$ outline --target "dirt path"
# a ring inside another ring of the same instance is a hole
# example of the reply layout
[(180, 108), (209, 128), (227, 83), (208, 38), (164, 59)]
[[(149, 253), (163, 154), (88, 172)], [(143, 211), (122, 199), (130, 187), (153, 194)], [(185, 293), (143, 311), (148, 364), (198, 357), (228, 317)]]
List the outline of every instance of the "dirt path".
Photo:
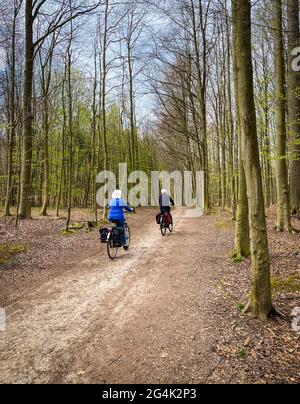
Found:
[[(215, 254), (210, 241), (217, 247), (205, 229), (205, 218), (191, 219), (185, 217), (186, 210), (177, 210), (174, 217), (176, 225), (174, 234), (163, 239), (152, 221), (147, 227), (147, 231), (134, 244), (129, 254), (125, 254), (112, 264), (99, 254), (78, 264), (74, 271), (52, 279), (25, 295), (21, 296), (17, 302), (7, 307), (7, 332), (0, 335), (1, 382), (41, 383), (58, 382), (182, 382), (203, 381), (216, 359), (211, 352), (213, 329), (208, 320), (208, 302), (214, 297), (210, 295), (214, 288), (215, 276), (212, 270), (212, 258)], [(202, 248), (201, 239), (206, 247)]]
[[(162, 239), (154, 220), (154, 211), (146, 211), (130, 219), (130, 224), (133, 230), (133, 241), (131, 250), (112, 263), (106, 256), (105, 246), (100, 246), (95, 232), (88, 250), (83, 248), (73, 251), (73, 258), (78, 263), (65, 271), (61, 262), (44, 273), (36, 275), (25, 269), (24, 276), (13, 283), (7, 274), (2, 279), (1, 287), (5, 289), (7, 328), (6, 333), (0, 333), (0, 383), (170, 383), (297, 382), (300, 371), (297, 360), (297, 341), (291, 333), (288, 321), (279, 320), (264, 327), (258, 322), (251, 319), (242, 318), (235, 306), (244, 299), (249, 288), (249, 263), (245, 261), (240, 268), (233, 264), (226, 258), (232, 245), (233, 225), (231, 218), (206, 216), (199, 218), (189, 218), (186, 209), (179, 209), (174, 212), (175, 232)], [(12, 300), (9, 296), (14, 292), (14, 284), (16, 291)], [(284, 361), (281, 354), (284, 348), (285, 352)]]

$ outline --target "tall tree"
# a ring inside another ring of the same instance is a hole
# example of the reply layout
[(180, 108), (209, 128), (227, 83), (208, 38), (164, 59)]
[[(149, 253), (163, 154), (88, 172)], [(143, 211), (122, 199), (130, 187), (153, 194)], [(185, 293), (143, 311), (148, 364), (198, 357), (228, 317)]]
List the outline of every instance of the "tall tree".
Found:
[(62, 154), (60, 168), (58, 176), (58, 189), (56, 205), (56, 216), (59, 217), (60, 206), (62, 197), (63, 186), (65, 178), (66, 170), (66, 162), (65, 164), (66, 156), (66, 142), (67, 122), (67, 118), (66, 103), (65, 96), (66, 90), (65, 92), (67, 77), (67, 67), (65, 63), (63, 79), (61, 85), (61, 93), (62, 115), (62, 128), (61, 151)]
[(127, 60), (129, 80), (129, 100), (130, 106), (129, 110), (130, 120), (130, 144), (131, 166), (131, 170), (135, 172), (137, 165), (138, 154), (137, 145), (137, 135), (136, 126), (135, 111), (134, 88), (134, 62), (133, 49), (136, 41), (141, 32), (140, 27), (140, 19), (138, 3), (136, 0), (132, 0), (128, 2), (126, 13), (127, 15), (126, 23), (127, 21), (126, 31), (124, 34), (125, 38), (127, 54)]
[[(109, 34), (111, 28), (109, 25), (109, 20), (110, 4), (109, 0), (105, 0), (104, 8), (104, 25), (102, 49), (101, 74), (102, 72), (101, 85), (101, 108), (102, 120), (103, 142), (103, 151), (104, 163), (103, 167), (105, 171), (109, 169), (109, 162), (107, 132), (107, 121), (106, 117), (107, 109), (107, 85), (108, 65), (107, 54), (110, 41)], [(107, 216), (107, 210), (105, 201), (104, 200), (103, 218), (105, 219)]]
[(43, 54), (42, 49), (39, 49), (39, 56), (41, 75), (42, 108), (43, 124), (43, 149), (44, 171), (43, 198), (43, 202), (41, 212), (41, 216), (46, 216), (49, 205), (50, 199), (50, 175), (49, 152), (49, 106), (50, 88), (52, 76), (52, 70), (53, 54), (55, 49), (57, 38), (56, 32), (52, 36), (52, 37), (50, 46), (43, 60)]
[(72, 203), (73, 183), (73, 164), (74, 158), (73, 154), (74, 148), (74, 137), (73, 118), (74, 114), (73, 109), (73, 99), (72, 76), (72, 54), (73, 28), (73, 24), (71, 20), (70, 35), (69, 42), (67, 50), (66, 61), (67, 83), (68, 110), (68, 152), (69, 156), (68, 163), (68, 172), (67, 187), (68, 191), (67, 204), (67, 210), (66, 231), (69, 231), (71, 222)]
[(237, 62), (237, 72), (238, 96), (241, 130), (241, 146), (246, 179), (247, 191), (249, 203), (249, 216), (251, 249), (252, 288), (250, 301), (247, 307), (246, 311), (251, 312), (257, 317), (265, 321), (273, 311), (270, 274), (270, 264), (268, 248), (267, 230), (264, 203), (262, 178), (259, 155), (256, 120), (256, 114), (254, 102), (253, 73), (251, 42), (251, 4), (250, 0), (232, 0), (233, 25), (236, 44)]
[(294, 68), (294, 52), (293, 54), (294, 49), (300, 46), (299, 12), (299, 0), (287, 0), (288, 28), (288, 123), (290, 142), (290, 153), (291, 157), (290, 168), (290, 179), (291, 205), (292, 213), (296, 213), (300, 212), (300, 71)]
[(277, 224), (276, 226), (278, 231), (291, 231), (290, 207), (287, 162), (287, 152), (286, 143), (287, 139), (286, 132), (286, 118), (285, 75), (285, 65), (283, 45), (282, 18), (282, 0), (273, 0), (273, 26), (274, 38), (275, 56), (274, 60), (275, 70), (275, 104), (276, 126), (276, 148), (275, 152), (276, 166), (277, 192)]
[(208, 16), (211, 5), (211, 1), (209, 0), (205, 6), (202, 3), (202, 1), (198, 1), (198, 8), (195, 7), (194, 0), (190, 0), (190, 10), (192, 26), (192, 38), (194, 50), (194, 58), (197, 78), (198, 82), (197, 95), (200, 107), (200, 112), (202, 129), (203, 143), (203, 167), (205, 178), (205, 194), (204, 199), (205, 209), (206, 213), (210, 208), (209, 191), (210, 187), (209, 182), (209, 171), (208, 148), (207, 112), (207, 107), (206, 103), (207, 99), (207, 86), (208, 76), (207, 57), (209, 52), (207, 36), (208, 26)]
[(235, 238), (233, 257), (248, 257), (250, 254), (250, 240), (249, 217), (249, 210), (247, 192), (245, 172), (242, 153), (241, 122), (239, 107), (239, 97), (238, 74), (238, 69), (237, 58), (238, 60), (237, 45), (236, 24), (233, 24), (233, 66), (234, 88), (235, 95), (236, 117), (236, 121), (238, 136), (238, 146), (239, 174), (238, 202), (236, 219)]
[(13, 165), (13, 156), (15, 140), (16, 128), (16, 83), (15, 85), (16, 77), (16, 40), (17, 20), (22, 4), (23, 0), (14, 0), (13, 16), (11, 38), (11, 47), (10, 70), (10, 80), (9, 97), (10, 101), (9, 110), (10, 121), (9, 126), (9, 139), (8, 162), (8, 173), (7, 178), (6, 193), (5, 208), (4, 210), (5, 216), (10, 216), (10, 208), (12, 189)]
[(228, 103), (227, 112), (227, 124), (228, 132), (229, 154), (229, 163), (230, 183), (231, 195), (230, 206), (232, 206), (234, 220), (236, 217), (236, 194), (234, 162), (234, 125), (232, 107), (232, 94), (231, 71), (231, 46), (230, 29), (228, 11), (228, 2), (229, 1), (225, 0), (225, 11), (226, 16), (225, 20), (226, 26), (226, 48), (227, 58), (226, 62), (227, 68), (227, 74), (226, 78), (227, 82), (227, 105)]
[(19, 216), (22, 218), (31, 218), (31, 184), (32, 162), (32, 123), (33, 119), (32, 112), (33, 77), (33, 63), (34, 55), (33, 32), (33, 24), (35, 17), (33, 14), (33, 0), (26, 0), (25, 7), (25, 59), (24, 82), (23, 105), (23, 143), (22, 147), (23, 151), (22, 156), (21, 185), (20, 206)]

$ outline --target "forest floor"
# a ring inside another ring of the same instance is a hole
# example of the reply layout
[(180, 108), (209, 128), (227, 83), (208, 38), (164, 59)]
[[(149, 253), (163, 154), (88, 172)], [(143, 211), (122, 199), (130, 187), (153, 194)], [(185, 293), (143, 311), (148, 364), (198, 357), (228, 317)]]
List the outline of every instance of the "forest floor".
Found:
[[(155, 221), (155, 210), (145, 209), (128, 218), (133, 238), (130, 253), (122, 253), (116, 262), (109, 261), (104, 246), (99, 243), (97, 230), (87, 233), (83, 229), (66, 238), (61, 232), (65, 221), (52, 217), (21, 222), (18, 229), (0, 219), (0, 306), (6, 310), (6, 332), (0, 332), (0, 383), (283, 383), (300, 383), (300, 340), (291, 327), (291, 311), (300, 304), (300, 255), (299, 234), (291, 235), (278, 234), (273, 229), (274, 213), (272, 209), (268, 212), (271, 261), (275, 304), (286, 314), (286, 318), (276, 318), (265, 324), (241, 314), (242, 307), (246, 303), (250, 285), (250, 260), (235, 263), (228, 257), (234, 234), (234, 224), (228, 213), (215, 212), (211, 215), (198, 218), (189, 218), (185, 209), (174, 210), (175, 232), (162, 239)], [(74, 220), (87, 220), (88, 214), (84, 211), (75, 211)], [(3, 251), (1, 260), (1, 250), (9, 250), (9, 258)], [(296, 219), (294, 225), (299, 228), (300, 222)]]

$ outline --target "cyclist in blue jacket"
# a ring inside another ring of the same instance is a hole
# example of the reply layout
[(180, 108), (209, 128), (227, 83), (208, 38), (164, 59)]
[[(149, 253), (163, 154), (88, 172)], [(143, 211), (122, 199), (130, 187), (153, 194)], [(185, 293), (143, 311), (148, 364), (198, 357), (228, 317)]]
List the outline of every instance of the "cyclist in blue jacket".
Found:
[(119, 227), (123, 229), (122, 242), (124, 246), (126, 245), (125, 226), (125, 220), (124, 209), (128, 212), (134, 212), (134, 209), (129, 207), (126, 202), (122, 199), (122, 191), (120, 190), (115, 190), (112, 195), (112, 199), (109, 203), (109, 214), (108, 218), (110, 222), (114, 223)]
[(159, 198), (159, 202), (161, 213), (162, 215), (166, 213), (166, 211), (169, 215), (171, 212), (171, 206), (175, 207), (175, 203), (172, 197), (170, 197), (167, 190), (166, 189), (162, 189), (161, 194)]

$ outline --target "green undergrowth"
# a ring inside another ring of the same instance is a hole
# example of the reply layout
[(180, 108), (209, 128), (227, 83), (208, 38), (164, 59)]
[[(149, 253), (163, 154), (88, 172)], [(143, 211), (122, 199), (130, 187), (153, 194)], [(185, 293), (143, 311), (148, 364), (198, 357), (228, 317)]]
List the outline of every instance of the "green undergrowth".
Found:
[(277, 278), (273, 277), (271, 280), (273, 293), (275, 293), (275, 294), (284, 292), (289, 293), (293, 293), (300, 292), (300, 275), (292, 275), (294, 276), (290, 276), (287, 278)]
[(27, 247), (25, 245), (21, 244), (0, 244), (0, 265), (2, 265), (9, 261), (13, 256), (23, 253), (27, 251)]
[(78, 233), (77, 232), (76, 230), (70, 230), (62, 229), (61, 231), (61, 235), (64, 237), (70, 237)]
[(73, 236), (79, 232), (80, 231), (84, 231), (87, 233), (89, 233), (100, 227), (104, 222), (101, 221), (97, 223), (92, 221), (89, 221), (85, 222), (77, 222), (71, 225), (68, 230), (64, 228), (60, 230), (60, 234), (65, 237), (69, 237)]
[(238, 255), (237, 254), (234, 250), (232, 252), (231, 250), (229, 254), (228, 254), (230, 259), (231, 259), (233, 263), (238, 264), (244, 262), (244, 261), (246, 258), (242, 256)]
[(247, 357), (247, 350), (245, 348), (241, 348), (238, 352), (238, 354), (237, 352), (239, 358), (244, 359)]
[(233, 258), (232, 256), (232, 261), (237, 264), (242, 263), (245, 259), (244, 257), (240, 256), (234, 256)]
[(230, 229), (233, 227), (233, 222), (230, 220), (219, 220), (215, 222), (215, 226), (219, 229), (225, 230)]
[(244, 306), (246, 305), (242, 303), (238, 303), (236, 306), (237, 310), (240, 310), (238, 311), (243, 312), (246, 306)]
[(210, 216), (212, 216), (216, 215), (221, 211), (217, 208), (210, 208), (207, 212), (206, 214)]

